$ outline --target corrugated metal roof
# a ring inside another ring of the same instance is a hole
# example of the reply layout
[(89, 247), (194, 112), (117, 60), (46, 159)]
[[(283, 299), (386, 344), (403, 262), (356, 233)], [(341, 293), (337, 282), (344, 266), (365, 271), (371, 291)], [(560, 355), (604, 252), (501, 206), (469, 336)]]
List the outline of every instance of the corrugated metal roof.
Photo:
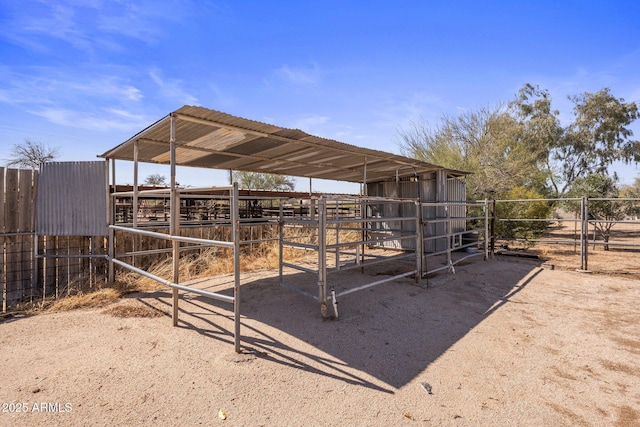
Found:
[(108, 234), (106, 213), (107, 209), (107, 166), (105, 161), (96, 161), (92, 162), (49, 162), (41, 164), (38, 179), (36, 199), (36, 233), (40, 235), (57, 236), (104, 236)]
[[(311, 135), (296, 129), (288, 129), (231, 115), (202, 107), (183, 106), (99, 157), (133, 161), (134, 143), (138, 141), (138, 159), (142, 162), (169, 164), (170, 160), (169, 147), (171, 115), (175, 117), (176, 165), (243, 171), (261, 172), (353, 182), (363, 182), (365, 163), (367, 182), (388, 180), (400, 176), (414, 175), (414, 171), (420, 174), (446, 168), (398, 155), (352, 145)], [(464, 176), (464, 172), (446, 169), (453, 175)]]

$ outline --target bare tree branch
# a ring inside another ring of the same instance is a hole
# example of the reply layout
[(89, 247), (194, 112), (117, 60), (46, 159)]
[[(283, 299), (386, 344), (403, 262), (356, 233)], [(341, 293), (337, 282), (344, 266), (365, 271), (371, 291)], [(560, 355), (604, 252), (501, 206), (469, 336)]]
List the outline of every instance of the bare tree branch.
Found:
[(14, 144), (10, 153), (10, 158), (6, 160), (6, 166), (11, 167), (12, 166), (22, 168), (38, 169), (41, 163), (44, 163), (53, 160), (58, 154), (58, 148), (54, 148), (47, 146), (41, 142), (33, 141), (27, 138), (23, 144)]

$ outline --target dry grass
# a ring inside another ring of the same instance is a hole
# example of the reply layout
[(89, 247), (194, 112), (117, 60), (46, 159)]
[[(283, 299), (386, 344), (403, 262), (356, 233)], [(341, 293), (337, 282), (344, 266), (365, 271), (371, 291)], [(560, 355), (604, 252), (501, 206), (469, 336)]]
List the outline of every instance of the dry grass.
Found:
[[(120, 270), (116, 277), (116, 282), (113, 287), (90, 288), (82, 283), (89, 283), (88, 279), (79, 279), (69, 287), (72, 291), (64, 297), (23, 304), (15, 309), (13, 313), (36, 314), (43, 312), (56, 312), (74, 310), (84, 308), (95, 308), (106, 307), (120, 300), (123, 295), (138, 292), (150, 292), (165, 288), (165, 286), (149, 278), (128, 271)], [(231, 249), (223, 248), (210, 248), (205, 250), (181, 255), (178, 274), (181, 282), (204, 277), (209, 277), (233, 273), (234, 267)], [(240, 258), (240, 269), (244, 272), (279, 268), (279, 243), (275, 241), (244, 245)], [(341, 230), (329, 229), (326, 237), (328, 244), (335, 243), (337, 234), (341, 243), (360, 241), (362, 232), (354, 230)], [(122, 317), (152, 317), (159, 314), (137, 307), (117, 306), (107, 310), (111, 314)], [(149, 272), (159, 277), (170, 280), (174, 274), (171, 258), (166, 258), (148, 268)], [(295, 241), (313, 244), (317, 243), (317, 235), (309, 232), (309, 229), (298, 229), (292, 228), (286, 230), (287, 238)], [(308, 257), (309, 251), (286, 247), (283, 252), (283, 259), (289, 263)]]
[(118, 305), (110, 307), (103, 311), (103, 313), (122, 318), (136, 317), (137, 318), (152, 318), (165, 316), (167, 314), (156, 308), (144, 305), (137, 303), (139, 304), (134, 304)]
[(122, 294), (117, 289), (111, 288), (103, 288), (92, 292), (84, 293), (80, 293), (76, 295), (70, 296), (53, 301), (50, 306), (46, 308), (46, 311), (53, 312), (74, 310), (80, 308), (95, 308), (104, 307), (118, 300)]

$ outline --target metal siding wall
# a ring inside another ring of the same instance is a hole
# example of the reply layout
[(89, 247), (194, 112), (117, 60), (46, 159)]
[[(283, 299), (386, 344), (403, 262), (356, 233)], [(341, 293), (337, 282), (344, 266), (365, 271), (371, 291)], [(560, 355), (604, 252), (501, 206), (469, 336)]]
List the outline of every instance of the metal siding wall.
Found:
[[(368, 196), (385, 197), (418, 198), (418, 185), (420, 185), (420, 198), (422, 202), (435, 202), (437, 197), (437, 173), (428, 173), (420, 176), (420, 183), (404, 180), (398, 182), (392, 181), (371, 183), (367, 184)], [(395, 205), (387, 204), (381, 209), (384, 211), (384, 216), (391, 216), (415, 217), (415, 207), (404, 203)], [(401, 227), (409, 233), (415, 233), (415, 223), (407, 221), (390, 221), (384, 224), (379, 224), (380, 228), (396, 229)], [(415, 242), (411, 240), (383, 242), (383, 246), (392, 248), (408, 250), (415, 250)], [(425, 207), (423, 210), (423, 219), (436, 218), (436, 207)], [(437, 224), (431, 224), (426, 226), (426, 233), (432, 235), (436, 233)], [(425, 251), (430, 252), (436, 250), (434, 241), (427, 241)]]
[(449, 178), (447, 181), (447, 200), (451, 202), (466, 202), (466, 186), (464, 181), (459, 179), (453, 178)]
[[(466, 202), (466, 191), (465, 182), (461, 180), (453, 178), (449, 178), (447, 181), (447, 201), (452, 202)], [(455, 217), (462, 218), (466, 217), (466, 206), (452, 206), (449, 208), (451, 217)], [(458, 220), (460, 221), (453, 220), (451, 226), (452, 233), (466, 230), (466, 220)]]
[(37, 235), (70, 236), (104, 236), (108, 234), (106, 219), (106, 193), (107, 185), (106, 181), (107, 165), (103, 160), (93, 162), (51, 162), (42, 164), (38, 178), (38, 188), (36, 200), (36, 231)]

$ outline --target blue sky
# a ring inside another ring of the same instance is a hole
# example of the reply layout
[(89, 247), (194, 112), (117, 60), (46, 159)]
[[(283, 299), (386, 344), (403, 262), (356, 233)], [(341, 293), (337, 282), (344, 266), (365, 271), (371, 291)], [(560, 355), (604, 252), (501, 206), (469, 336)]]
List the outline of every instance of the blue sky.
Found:
[[(362, 146), (398, 153), (398, 128), (420, 119), (435, 123), (444, 114), (451, 115), (512, 99), (522, 85), (531, 82), (549, 90), (564, 119), (572, 117), (568, 96), (610, 87), (614, 96), (640, 104), (640, 2), (632, 1), (302, 1), (77, 0), (65, 1), (0, 0), (0, 159), (7, 159), (10, 147), (29, 138), (60, 149), (58, 160), (91, 160), (183, 104), (197, 105)], [(226, 173), (190, 169), (178, 172), (181, 185), (225, 185)], [(623, 183), (631, 183), (640, 172), (637, 166), (616, 167)], [(131, 165), (118, 161), (118, 182), (132, 182)], [(318, 191), (349, 191), (353, 188), (313, 181)], [(168, 175), (168, 168), (142, 167), (141, 178), (155, 172)], [(298, 189), (308, 189), (308, 180), (297, 179)], [(640, 126), (634, 124), (635, 137), (640, 139)]]

